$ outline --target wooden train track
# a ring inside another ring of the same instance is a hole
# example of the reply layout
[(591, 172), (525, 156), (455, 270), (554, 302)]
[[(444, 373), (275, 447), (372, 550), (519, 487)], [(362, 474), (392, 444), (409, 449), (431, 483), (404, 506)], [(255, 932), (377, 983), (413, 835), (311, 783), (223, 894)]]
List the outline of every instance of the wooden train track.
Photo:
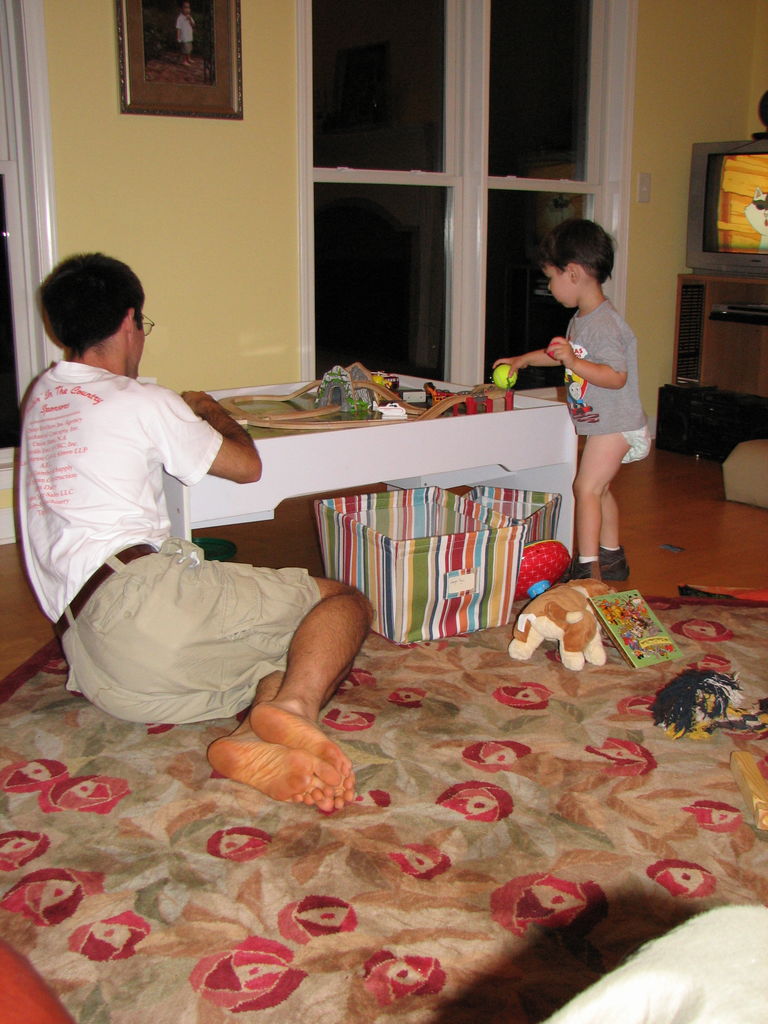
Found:
[(319, 386), (321, 382), (317, 381), (304, 385), (290, 394), (272, 394), (254, 393), (222, 398), (219, 403), (237, 420), (251, 426), (265, 429), (295, 431), (300, 430), (335, 430), (374, 426), (391, 423), (416, 422), (437, 419), (453, 408), (466, 403), (467, 398), (486, 398), (497, 399), (503, 397), (504, 391), (493, 385), (479, 385), (465, 392), (453, 394), (436, 402), (430, 407), (425, 409), (400, 400), (391, 390), (371, 380), (351, 382), (353, 390), (366, 389), (374, 393), (377, 398), (396, 404), (405, 410), (406, 417), (360, 419), (354, 418), (340, 420), (330, 418), (341, 414), (341, 408), (338, 404), (307, 409), (268, 413), (256, 412), (246, 406), (267, 402), (289, 402), (303, 396)]

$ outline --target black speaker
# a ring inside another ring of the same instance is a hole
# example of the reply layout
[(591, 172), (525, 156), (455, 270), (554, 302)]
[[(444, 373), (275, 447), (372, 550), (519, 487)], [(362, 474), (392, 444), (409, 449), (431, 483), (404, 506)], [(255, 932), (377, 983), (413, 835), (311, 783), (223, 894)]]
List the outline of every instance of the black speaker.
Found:
[(656, 446), (659, 449), (687, 454), (695, 454), (693, 447), (694, 424), (692, 418), (692, 410), (698, 388), (682, 386), (665, 385), (659, 389)]
[(723, 461), (735, 446), (742, 441), (768, 436), (768, 399), (734, 392), (722, 391), (717, 388), (691, 385), (666, 385), (659, 388), (656, 448)]

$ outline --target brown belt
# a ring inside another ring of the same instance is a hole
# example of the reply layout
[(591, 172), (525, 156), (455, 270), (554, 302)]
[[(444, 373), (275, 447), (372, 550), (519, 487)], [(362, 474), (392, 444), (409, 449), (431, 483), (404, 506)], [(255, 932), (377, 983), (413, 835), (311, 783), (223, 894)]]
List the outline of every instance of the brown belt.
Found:
[[(103, 582), (115, 573), (114, 569), (105, 562), (89, 577), (68, 605), (72, 619), (76, 619), (89, 600)], [(113, 556), (123, 563), (127, 564), (137, 559), (156, 552), (155, 548), (148, 544), (138, 544), (118, 552)], [(65, 611), (53, 627), (55, 634), (59, 637), (63, 636), (70, 624)]]

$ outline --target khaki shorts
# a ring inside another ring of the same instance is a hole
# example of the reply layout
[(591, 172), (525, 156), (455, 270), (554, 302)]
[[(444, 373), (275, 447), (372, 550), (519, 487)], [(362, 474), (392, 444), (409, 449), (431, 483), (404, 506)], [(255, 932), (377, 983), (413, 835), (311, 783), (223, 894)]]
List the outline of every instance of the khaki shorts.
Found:
[(96, 706), (118, 718), (136, 722), (183, 723), (231, 717), (251, 703), (259, 680), (271, 672), (285, 668), (287, 651), (297, 626), (320, 598), (317, 584), (304, 569), (290, 568), (276, 570), (240, 564), (204, 560), (202, 550), (191, 543), (173, 539), (165, 542), (159, 553), (134, 560), (102, 584), (63, 637), (63, 647), (71, 670), (66, 688), (80, 692)]

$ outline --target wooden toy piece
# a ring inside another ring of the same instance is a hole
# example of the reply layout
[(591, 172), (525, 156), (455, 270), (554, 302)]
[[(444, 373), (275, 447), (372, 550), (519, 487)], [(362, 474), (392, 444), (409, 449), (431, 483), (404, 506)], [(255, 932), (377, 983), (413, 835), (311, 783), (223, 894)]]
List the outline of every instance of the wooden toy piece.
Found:
[(745, 751), (735, 751), (731, 754), (730, 763), (731, 770), (738, 784), (744, 800), (753, 815), (755, 824), (758, 829), (768, 831), (768, 783), (761, 773), (754, 756)]
[[(495, 393), (500, 394), (492, 385), (479, 385), (468, 392), (451, 394), (437, 401), (429, 408), (416, 417), (417, 420), (424, 420), (437, 419), (446, 412), (462, 405), (474, 404), (476, 409), (476, 401), (478, 396)], [(468, 406), (465, 414), (470, 414)]]
[[(255, 401), (264, 402), (289, 402), (319, 387), (321, 381), (313, 381), (288, 394), (271, 393), (267, 394), (249, 394), (237, 396), (229, 396), (221, 400), (221, 404), (229, 411), (235, 410), (241, 417), (244, 411), (242, 407)], [(351, 381), (352, 390), (366, 389), (373, 392), (377, 398), (389, 403), (395, 402), (403, 407), (409, 415), (418, 416), (424, 411), (419, 407), (411, 405), (398, 398), (389, 388), (371, 381)], [(327, 415), (329, 411), (339, 411), (339, 406), (325, 406), (325, 407), (274, 414), (271, 418), (279, 418), (287, 420), (292, 417), (301, 419), (308, 414), (316, 417)]]

